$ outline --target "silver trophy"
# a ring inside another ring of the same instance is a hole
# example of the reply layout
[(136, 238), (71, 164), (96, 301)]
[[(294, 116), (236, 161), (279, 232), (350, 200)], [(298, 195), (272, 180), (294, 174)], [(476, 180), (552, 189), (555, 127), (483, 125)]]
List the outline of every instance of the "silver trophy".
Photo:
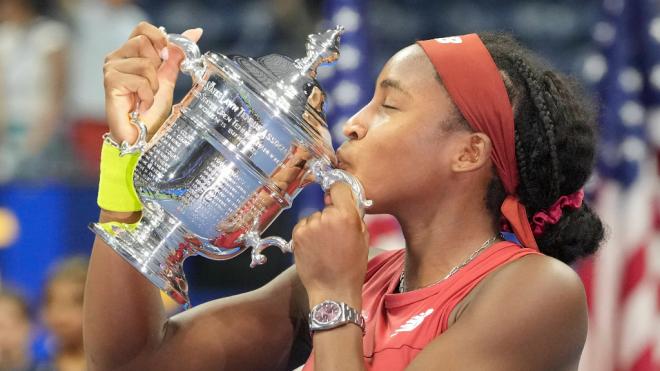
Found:
[(335, 156), (323, 111), (324, 94), (315, 78), (317, 66), (334, 61), (339, 57), (338, 45), (342, 27), (308, 37), (306, 57), (294, 60), (275, 54), (255, 59), (242, 56), (227, 56), (210, 52), (201, 55), (197, 44), (180, 35), (168, 34), (168, 40), (182, 49), (186, 57), (180, 69), (193, 77), (193, 87), (181, 102), (173, 107), (171, 115), (150, 141), (145, 143), (146, 129), (135, 114), (131, 120), (141, 131), (140, 139), (134, 146), (122, 145), (122, 152), (143, 150), (133, 178), (137, 193), (144, 207), (141, 220), (135, 225), (112, 223), (91, 225), (92, 230), (153, 283), (180, 304), (189, 305), (187, 284), (182, 268), (183, 259), (196, 254), (215, 260), (231, 259), (251, 247), (252, 267), (266, 262), (262, 250), (269, 246), (277, 246), (284, 252), (292, 252), (291, 244), (279, 237), (260, 238), (261, 234), (283, 210), (290, 207), (293, 199), (305, 185), (317, 181), (325, 191), (336, 181), (346, 182), (353, 189), (360, 212), (370, 205), (359, 182), (346, 172), (332, 168)]

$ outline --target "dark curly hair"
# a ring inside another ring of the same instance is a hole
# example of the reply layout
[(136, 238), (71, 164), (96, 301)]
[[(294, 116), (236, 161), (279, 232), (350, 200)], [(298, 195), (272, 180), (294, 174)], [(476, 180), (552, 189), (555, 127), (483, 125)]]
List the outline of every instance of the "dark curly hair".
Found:
[[(479, 36), (489, 51), (503, 78), (514, 112), (516, 156), (520, 181), (516, 193), (525, 207), (529, 218), (539, 211), (549, 208), (560, 196), (576, 192), (584, 185), (591, 173), (595, 162), (596, 140), (595, 110), (575, 81), (550, 69), (547, 64), (508, 35), (497, 33), (480, 33)], [(604, 236), (604, 229), (600, 219), (584, 202), (579, 209), (564, 209), (561, 219), (555, 225), (547, 225), (542, 235), (536, 237), (537, 244), (543, 253), (568, 263), (595, 252)], [(501, 218), (500, 208), (506, 196), (502, 183), (493, 168), (493, 177), (488, 187), (485, 203), (493, 216), (494, 223), (499, 227)], [(459, 111), (459, 125), (455, 122), (448, 128), (453, 129), (463, 128), (471, 130)]]

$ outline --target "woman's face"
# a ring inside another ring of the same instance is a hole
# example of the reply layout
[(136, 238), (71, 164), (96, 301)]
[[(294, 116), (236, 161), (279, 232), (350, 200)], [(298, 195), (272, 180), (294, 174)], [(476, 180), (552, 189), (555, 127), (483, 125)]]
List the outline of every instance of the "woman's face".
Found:
[(363, 185), (368, 198), (374, 200), (374, 206), (367, 211), (371, 213), (394, 213), (398, 205), (411, 204), (430, 194), (437, 194), (444, 179), (451, 175), (449, 163), (454, 146), (451, 131), (442, 130), (442, 122), (455, 119), (455, 109), (448, 94), (437, 80), (434, 68), (419, 46), (413, 45), (400, 51), (389, 60), (379, 75), (372, 100), (344, 124), (344, 133), (349, 139), (338, 151), (339, 166), (357, 177)]

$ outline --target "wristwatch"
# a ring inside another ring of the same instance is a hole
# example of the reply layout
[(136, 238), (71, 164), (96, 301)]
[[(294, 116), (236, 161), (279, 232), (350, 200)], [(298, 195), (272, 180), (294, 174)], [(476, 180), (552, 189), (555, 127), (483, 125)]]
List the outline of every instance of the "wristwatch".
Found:
[(346, 303), (327, 300), (318, 304), (312, 308), (309, 314), (309, 328), (311, 332), (327, 330), (342, 326), (346, 324), (351, 323), (358, 325), (362, 329), (363, 335), (365, 330), (365, 321), (362, 315), (355, 309), (351, 307)]

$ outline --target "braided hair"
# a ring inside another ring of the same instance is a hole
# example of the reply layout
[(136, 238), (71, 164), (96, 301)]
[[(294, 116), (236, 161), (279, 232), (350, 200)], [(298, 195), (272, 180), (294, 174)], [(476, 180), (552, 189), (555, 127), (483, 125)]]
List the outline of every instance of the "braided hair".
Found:
[[(582, 187), (590, 175), (595, 162), (596, 142), (595, 111), (575, 82), (551, 70), (539, 59), (508, 35), (485, 33), (479, 35), (501, 73), (514, 110), (515, 138), (515, 148), (520, 180), (516, 193), (525, 206), (529, 218), (541, 210), (549, 208), (560, 196), (574, 193)], [(604, 230), (601, 220), (584, 202), (579, 209), (564, 209), (561, 219), (555, 225), (546, 225), (543, 234), (535, 237), (541, 252), (567, 263), (595, 252), (604, 236)], [(493, 176), (487, 188), (486, 205), (498, 227), (501, 219), (500, 208), (506, 196), (502, 183), (493, 168)], [(459, 112), (461, 124), (452, 127), (470, 128)]]

